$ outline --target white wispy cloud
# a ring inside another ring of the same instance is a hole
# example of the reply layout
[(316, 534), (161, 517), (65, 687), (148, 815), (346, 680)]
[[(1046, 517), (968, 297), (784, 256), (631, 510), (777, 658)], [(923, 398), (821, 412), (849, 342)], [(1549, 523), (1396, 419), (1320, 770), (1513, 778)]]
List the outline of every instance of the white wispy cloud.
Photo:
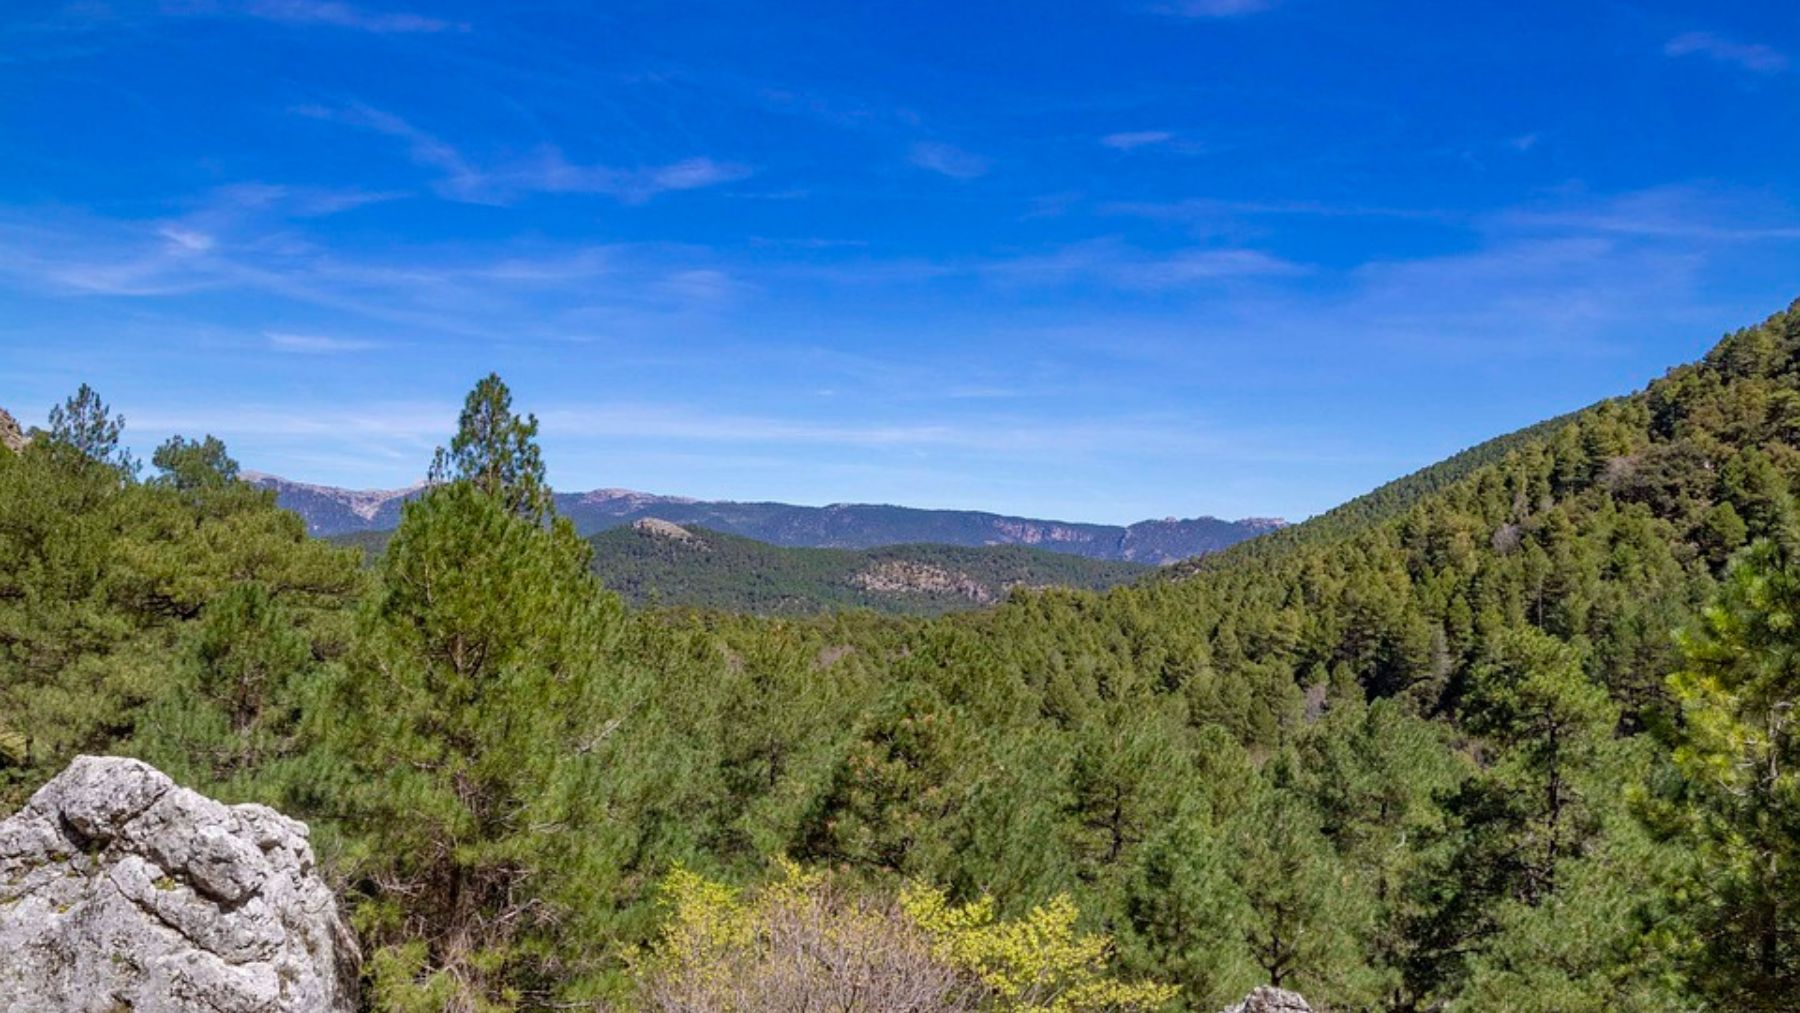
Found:
[(1275, 0), (1178, 0), (1155, 7), (1158, 12), (1179, 17), (1201, 19), (1232, 18), (1264, 12), (1275, 6)]
[[(746, 251), (500, 240), (381, 249), (335, 246), (298, 193), (278, 187), (224, 187), (173, 216), (120, 221), (60, 208), (0, 211), (0, 285), (9, 299), (76, 304), (71, 295), (143, 299), (142, 311), (95, 310), (135, 335), (133, 319), (179, 318), (241, 348), (246, 334), (283, 356), (276, 370), (331, 370), (335, 355), (367, 351), (365, 334), (412, 347), (524, 349), (555, 338), (589, 337), (613, 353), (634, 344), (669, 362), (632, 368), (695, 379), (670, 393), (643, 388), (643, 402), (588, 404), (573, 394), (534, 404), (562, 461), (585, 459), (582, 482), (607, 473), (620, 453), (691, 454), (697, 468), (752, 454), (792, 469), (796, 460), (854, 459), (887, 476), (911, 462), (1101, 459), (1123, 446), (1151, 461), (1256, 462), (1302, 469), (1321, 432), (1263, 437), (1182, 414), (1166, 390), (1229, 375), (1236, 389), (1330, 388), (1348, 368), (1390, 397), (1374, 363), (1438, 358), (1469, 364), (1458, 376), (1519, 376), (1521, 367), (1618, 361), (1649, 327), (1703, 333), (1742, 311), (1723, 312), (1711, 284), (1724, 269), (1770, 257), (1767, 244), (1800, 241), (1800, 215), (1769, 195), (1692, 184), (1617, 195), (1569, 190), (1495, 213), (1462, 215), (1453, 253), (1369, 259), (1355, 266), (1291, 261), (1270, 248), (1190, 243), (1157, 249), (1117, 237), (924, 261), (858, 254), (839, 264), (763, 246)], [(453, 425), (455, 403), (384, 403), (384, 388), (346, 405), (188, 401), (159, 413), (127, 407), (134, 424), (158, 431), (215, 432), (269, 466), (293, 471), (309, 461), (382, 484), (412, 474)], [(895, 358), (918, 351), (915, 375), (886, 362), (848, 363), (806, 351), (846, 328), (870, 326), (870, 341), (917, 325), (911, 317), (882, 332), (827, 294), (781, 339), (768, 341), (792, 357), (776, 366), (735, 354), (751, 344), (760, 356), (767, 310), (827, 284), (867, 287), (871, 306), (896, 295), (928, 314), (946, 305), (924, 286), (941, 279), (984, 286), (979, 308), (945, 324), (981, 337), (967, 361), (895, 342)], [(754, 376), (795, 375), (839, 393), (834, 399), (773, 396), (701, 401), (724, 369)], [(1267, 215), (1386, 212), (1274, 200), (1236, 212)], [(241, 307), (267, 305), (270, 317), (245, 320)], [(1297, 348), (1284, 335), (1330, 335)], [(656, 487), (690, 492), (677, 475)], [(217, 305), (192, 293), (227, 292)], [(1110, 299), (1109, 290), (1154, 298)]]
[(292, 25), (333, 27), (382, 34), (438, 33), (469, 30), (466, 23), (408, 12), (371, 10), (335, 0), (251, 0), (237, 7), (226, 5), (221, 8), (223, 13), (240, 13), (249, 17)]
[(944, 142), (918, 142), (911, 148), (909, 159), (915, 166), (953, 178), (965, 180), (979, 177), (987, 173), (990, 167), (990, 159)]
[(168, 225), (160, 228), (157, 232), (176, 248), (193, 253), (205, 252), (214, 246), (215, 240), (211, 235), (194, 229), (185, 228), (175, 225)]
[(574, 164), (567, 161), (559, 150), (547, 147), (534, 159), (500, 168), (487, 176), (488, 188), (499, 192), (530, 192), (610, 195), (629, 203), (641, 203), (663, 193), (700, 189), (744, 179), (752, 173), (745, 165), (700, 157), (686, 159), (664, 165), (623, 169), (611, 166)]
[[(683, 403), (623, 402), (604, 406), (555, 404), (533, 408), (545, 432), (560, 440), (611, 440), (706, 445), (795, 445), (863, 449), (930, 448), (992, 454), (1043, 453), (1061, 455), (1127, 445), (1164, 447), (1192, 452), (1213, 442), (1167, 415), (1124, 415), (1058, 423), (1035, 418), (983, 415), (974, 425), (965, 417), (879, 421), (803, 418), (769, 414), (723, 412)], [(133, 425), (153, 431), (208, 431), (232, 438), (341, 442), (360, 446), (373, 440), (396, 449), (425, 446), (454, 428), (455, 405), (420, 401), (288, 404), (249, 403), (142, 410), (133, 414)]]
[[(387, 333), (526, 341), (594, 335), (651, 335), (694, 324), (697, 315), (720, 312), (756, 289), (708, 251), (674, 244), (589, 245), (520, 240), (473, 245), (388, 247), (377, 252), (337, 249), (326, 234), (310, 229), (304, 203), (244, 201), (244, 190), (231, 188), (179, 218), (139, 220), (104, 218), (68, 209), (0, 212), (0, 292), (38, 299), (178, 299), (214, 293), (249, 293), (269, 307), (284, 307), (269, 348), (287, 352), (350, 351), (312, 338), (341, 330), (346, 315), (365, 333), (377, 325)], [(305, 324), (307, 312), (331, 315), (330, 324)]]
[(1101, 137), (1100, 144), (1113, 149), (1127, 151), (1142, 147), (1165, 143), (1173, 139), (1174, 133), (1163, 130), (1134, 131), (1116, 132)]
[(405, 142), (411, 161), (421, 166), (438, 170), (441, 176), (436, 188), (441, 195), (472, 201), (486, 189), (487, 177), (469, 163), (455, 147), (394, 114), (356, 102), (341, 108), (312, 104), (295, 107), (293, 112), (306, 117), (345, 124), (369, 130)]
[(1213, 198), (1186, 198), (1180, 200), (1157, 202), (1118, 201), (1102, 204), (1098, 210), (1103, 214), (1125, 216), (1192, 224), (1219, 223), (1230, 219), (1270, 216), (1288, 216), (1334, 218), (1357, 218), (1364, 217), (1433, 220), (1452, 220), (1467, 217), (1429, 208), (1411, 208), (1304, 199), (1233, 200)]
[(1482, 221), (1488, 226), (1514, 230), (1561, 231), (1566, 233), (1725, 243), (1800, 240), (1800, 211), (1759, 194), (1722, 192), (1695, 185), (1672, 185), (1605, 197), (1577, 194), (1559, 199), (1548, 199), (1488, 216)]
[(975, 272), (991, 280), (1013, 284), (1044, 285), (1074, 283), (1096, 283), (1129, 290), (1170, 291), (1221, 281), (1294, 276), (1308, 272), (1305, 266), (1259, 250), (1235, 248), (1193, 248), (1150, 252), (1109, 238), (1067, 245), (1045, 253), (979, 263), (974, 268)]
[(865, 287), (920, 285), (950, 279), (972, 279), (1007, 288), (1093, 288), (1178, 293), (1183, 290), (1234, 281), (1290, 277), (1309, 273), (1309, 266), (1250, 248), (1197, 246), (1163, 250), (1145, 249), (1112, 236), (1051, 246), (1032, 252), (1001, 256), (930, 260), (924, 259), (855, 260), (823, 265), (799, 263), (761, 265), (764, 274), (786, 281), (802, 280)]
[(624, 167), (570, 162), (556, 146), (543, 146), (532, 156), (488, 166), (478, 165), (456, 146), (392, 113), (355, 102), (345, 106), (301, 105), (292, 110), (299, 115), (361, 128), (405, 142), (411, 161), (440, 174), (432, 188), (443, 198), (469, 203), (508, 204), (529, 193), (608, 195), (628, 203), (640, 203), (661, 194), (700, 189), (748, 178), (752, 170), (743, 164), (704, 157), (689, 158), (662, 165)]
[(281, 332), (267, 332), (264, 336), (269, 347), (276, 351), (288, 353), (316, 355), (342, 354), (374, 350), (380, 347), (378, 343), (366, 340), (335, 337), (330, 336)]
[(1785, 54), (1769, 46), (1755, 43), (1742, 43), (1711, 32), (1695, 31), (1679, 35), (1669, 40), (1663, 47), (1664, 54), (1671, 57), (1698, 55), (1760, 73), (1776, 73), (1786, 69), (1789, 62)]
[(251, 436), (315, 441), (324, 440), (373, 450), (428, 447), (454, 429), (457, 410), (454, 404), (422, 401), (391, 401), (387, 402), (316, 404), (278, 404), (262, 403), (201, 405), (187, 404), (177, 408), (149, 407), (132, 413), (133, 427), (160, 432), (215, 432), (226, 438)]

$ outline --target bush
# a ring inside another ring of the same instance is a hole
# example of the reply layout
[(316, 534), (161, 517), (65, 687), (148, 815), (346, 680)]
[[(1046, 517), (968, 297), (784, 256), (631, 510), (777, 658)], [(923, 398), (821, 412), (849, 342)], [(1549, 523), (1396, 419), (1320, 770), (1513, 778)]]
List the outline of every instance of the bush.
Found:
[(1109, 938), (1075, 931), (1078, 910), (1063, 896), (1017, 920), (999, 921), (989, 900), (956, 907), (934, 888), (910, 886), (897, 901), (849, 893), (825, 876), (784, 861), (779, 879), (751, 892), (740, 891), (686, 871), (675, 872), (663, 885), (671, 914), (660, 941), (640, 965), (641, 999), (647, 1008), (665, 1013), (746, 1013), (770, 1010), (843, 1010), (861, 1013), (946, 1013), (993, 1009), (1042, 1013), (1122, 1013), (1159, 1008), (1175, 998), (1176, 988), (1153, 983), (1123, 983), (1108, 976)]
[(937, 956), (930, 941), (893, 902), (849, 895), (824, 877), (787, 864), (780, 880), (747, 894), (681, 870), (668, 877), (664, 892), (673, 912), (662, 937), (642, 969), (642, 998), (647, 1008), (668, 1013), (746, 1013), (769, 1010), (851, 1010), (877, 1013), (973, 1011), (981, 1007), (984, 991), (978, 982)]
[(1016, 920), (998, 920), (988, 897), (965, 906), (952, 906), (939, 890), (915, 885), (902, 893), (901, 905), (910, 920), (930, 938), (932, 951), (940, 960), (974, 977), (983, 985), (995, 1007), (1021, 1013), (1095, 1013), (1155, 1010), (1175, 1000), (1177, 988), (1154, 982), (1121, 982), (1108, 974), (1112, 943), (1105, 935), (1079, 933), (1075, 927), (1080, 913), (1068, 896), (1058, 896)]

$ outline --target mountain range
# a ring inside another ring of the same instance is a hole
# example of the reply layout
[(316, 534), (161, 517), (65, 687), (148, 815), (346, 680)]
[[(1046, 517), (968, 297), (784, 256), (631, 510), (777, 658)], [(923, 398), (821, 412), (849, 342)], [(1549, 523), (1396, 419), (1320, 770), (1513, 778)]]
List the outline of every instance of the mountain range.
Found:
[[(1210, 517), (1142, 521), (1126, 526), (1057, 521), (962, 510), (936, 510), (874, 504), (797, 505), (769, 502), (710, 501), (616, 489), (599, 489), (586, 492), (556, 494), (556, 508), (586, 536), (647, 519), (703, 528), (791, 548), (867, 549), (893, 545), (932, 544), (958, 546), (1019, 545), (1096, 559), (1162, 565), (1216, 552), (1252, 537), (1286, 526), (1284, 521), (1267, 517), (1226, 520)], [(391, 490), (354, 490), (298, 482), (259, 472), (244, 472), (246, 481), (274, 491), (279, 505), (302, 516), (312, 534), (325, 537), (389, 530), (398, 525), (402, 505), (422, 491), (423, 484)]]

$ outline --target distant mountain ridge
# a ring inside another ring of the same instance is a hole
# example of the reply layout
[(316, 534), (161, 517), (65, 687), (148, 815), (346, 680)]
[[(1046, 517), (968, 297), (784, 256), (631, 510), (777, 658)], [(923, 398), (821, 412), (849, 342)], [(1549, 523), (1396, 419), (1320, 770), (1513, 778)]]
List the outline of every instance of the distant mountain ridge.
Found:
[[(1022, 545), (1091, 558), (1161, 565), (1218, 551), (1286, 524), (1274, 518), (1223, 519), (1207, 518), (1147, 520), (1127, 526), (1067, 522), (958, 510), (936, 510), (872, 504), (835, 504), (819, 507), (767, 502), (708, 501), (617, 489), (601, 489), (556, 495), (556, 507), (586, 536), (648, 518), (737, 535), (784, 547), (862, 549), (905, 544), (932, 544), (966, 546)], [(302, 516), (313, 535), (330, 536), (391, 529), (398, 526), (402, 504), (421, 493), (423, 485), (391, 490), (354, 490), (297, 482), (264, 473), (244, 472), (245, 480), (275, 492), (278, 504)]]

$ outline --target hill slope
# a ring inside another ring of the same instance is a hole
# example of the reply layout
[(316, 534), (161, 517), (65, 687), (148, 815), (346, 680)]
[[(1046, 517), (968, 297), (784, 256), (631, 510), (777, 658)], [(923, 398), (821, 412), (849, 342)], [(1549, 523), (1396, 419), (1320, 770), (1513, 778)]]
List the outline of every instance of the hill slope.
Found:
[[(794, 858), (842, 865), (885, 862), (883, 831), (907, 843), (903, 869), (946, 881), (1044, 873), (1039, 849), (964, 858), (957, 817), (914, 822), (940, 799), (978, 790), (990, 773), (969, 757), (1030, 755), (1031, 743), (1072, 741), (1070, 766), (986, 814), (1043, 804), (1069, 817), (1029, 816), (1072, 837), (1051, 861), (1058, 876), (1094, 885), (1102, 920), (1127, 926), (1131, 967), (1183, 978), (1192, 995), (1224, 999), (1216, 966), (1188, 961), (1244, 952), (1230, 919), (1265, 917), (1261, 902), (1286, 904), (1284, 932), (1314, 934), (1311, 954), (1273, 953), (1308, 995), (1344, 1009), (1790, 1009), (1800, 981), (1800, 915), (1772, 912), (1796, 887), (1791, 863), (1800, 850), (1791, 804), (1734, 780), (1779, 753), (1785, 771), (1800, 761), (1787, 713), (1799, 689), (1792, 618), (1800, 576), (1800, 303), (1635, 392), (1489, 441), (1305, 523), (1143, 582), (1098, 594), (1047, 591), (897, 633), (821, 629), (816, 645), (854, 658), (906, 716), (949, 712), (966, 727), (1015, 729), (1004, 748), (946, 744), (931, 779), (893, 795), (883, 776), (921, 755), (910, 739), (892, 747), (881, 725), (860, 746), (896, 766), (865, 768), (861, 752), (838, 769), (852, 788), (826, 801)], [(740, 632), (740, 654), (770, 633), (752, 625)], [(882, 816), (870, 817), (861, 790), (881, 799)], [(1210, 904), (1237, 912), (1194, 920)]]
[[(1156, 572), (1155, 567), (1123, 561), (1093, 559), (1022, 546), (895, 545), (864, 549), (800, 548), (778, 546), (735, 535), (647, 518), (588, 537), (594, 550), (592, 569), (606, 587), (638, 606), (690, 607), (760, 616), (805, 616), (858, 608), (894, 616), (932, 616), (975, 609), (1003, 601), (1014, 588), (1098, 591), (1119, 586)], [(365, 531), (331, 536), (325, 541), (360, 550), (368, 561), (384, 551), (393, 531)]]
[(801, 615), (855, 607), (906, 615), (927, 615), (976, 608), (1003, 600), (1014, 586), (1104, 589), (1132, 580), (1152, 570), (1140, 564), (1089, 559), (1019, 546), (968, 547), (935, 545), (903, 545), (867, 549), (787, 548), (702, 528), (686, 528), (658, 520), (643, 520), (590, 537), (595, 549), (593, 568), (605, 586), (634, 603), (711, 608), (765, 615)]
[[(710, 529), (785, 547), (856, 548), (925, 543), (962, 546), (1023, 545), (1076, 556), (1159, 565), (1211, 553), (1285, 525), (1280, 519), (1254, 518), (1231, 521), (1208, 517), (1141, 521), (1128, 526), (1063, 522), (961, 510), (933, 510), (874, 504), (836, 504), (820, 507), (763, 502), (706, 501), (612, 489), (556, 494), (557, 511), (571, 519), (582, 534), (592, 534), (648, 518)], [(402, 504), (419, 494), (420, 486), (391, 490), (350, 490), (301, 483), (250, 471), (245, 480), (276, 493), (278, 504), (302, 516), (310, 532), (321, 537), (391, 529), (398, 524)]]

